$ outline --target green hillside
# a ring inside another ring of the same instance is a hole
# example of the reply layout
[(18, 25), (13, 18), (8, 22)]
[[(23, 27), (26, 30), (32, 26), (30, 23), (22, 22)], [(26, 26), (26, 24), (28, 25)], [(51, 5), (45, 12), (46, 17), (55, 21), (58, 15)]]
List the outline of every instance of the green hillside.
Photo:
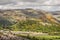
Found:
[(60, 24), (59, 20), (58, 20), (54, 17), (53, 16), (50, 12), (47, 12), (43, 10), (39, 10), (31, 9), (27, 8), (29, 9), (20, 9), (6, 10), (0, 10), (0, 20), (1, 28), (4, 29), (8, 29), (16, 31), (28, 31), (41, 32), (60, 32)]
[(27, 31), (40, 32), (60, 32), (60, 27), (52, 23), (50, 24), (52, 25), (42, 25), (39, 21), (31, 20), (27, 20), (25, 21), (21, 21), (18, 23), (14, 25), (9, 28), (10, 30), (19, 31)]

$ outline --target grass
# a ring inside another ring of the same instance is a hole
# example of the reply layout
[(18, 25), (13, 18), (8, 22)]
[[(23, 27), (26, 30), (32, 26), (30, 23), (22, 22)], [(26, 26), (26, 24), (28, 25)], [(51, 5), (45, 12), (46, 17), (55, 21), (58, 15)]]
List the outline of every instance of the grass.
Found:
[(45, 36), (32, 36), (26, 35), (28, 36), (24, 35), (17, 34), (17, 36), (20, 36), (26, 38), (30, 40), (60, 40), (60, 36), (47, 36), (49, 35)]
[(37, 36), (39, 37), (34, 37), (37, 38), (39, 40), (60, 40), (60, 36)]
[(21, 21), (18, 23), (9, 27), (8, 29), (12, 30), (13, 31), (26, 31), (39, 32), (60, 32), (60, 27), (55, 25), (56, 24), (51, 23), (51, 25), (43, 25), (38, 21), (32, 20), (29, 20), (25, 21)]

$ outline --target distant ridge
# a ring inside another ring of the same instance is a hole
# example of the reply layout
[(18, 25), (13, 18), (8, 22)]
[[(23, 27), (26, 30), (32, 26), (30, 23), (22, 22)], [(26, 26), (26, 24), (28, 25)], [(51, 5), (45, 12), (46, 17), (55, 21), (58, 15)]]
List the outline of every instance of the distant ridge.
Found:
[[(28, 20), (36, 20), (44, 23), (48, 23), (49, 25), (49, 23), (60, 24), (59, 20), (58, 20), (54, 17), (53, 16), (50, 12), (47, 12), (43, 10), (37, 10), (29, 8), (25, 9), (15, 9), (9, 10), (11, 9), (7, 10), (0, 10), (0, 19), (2, 22), (1, 17), (3, 18), (3, 21), (5, 17), (6, 21), (8, 20), (10, 23), (14, 24), (18, 22), (19, 21), (26, 20), (30, 19)], [(5, 25), (7, 26), (6, 22)], [(4, 25), (3, 23), (2, 25)], [(10, 24), (9, 23), (9, 25), (10, 25)]]

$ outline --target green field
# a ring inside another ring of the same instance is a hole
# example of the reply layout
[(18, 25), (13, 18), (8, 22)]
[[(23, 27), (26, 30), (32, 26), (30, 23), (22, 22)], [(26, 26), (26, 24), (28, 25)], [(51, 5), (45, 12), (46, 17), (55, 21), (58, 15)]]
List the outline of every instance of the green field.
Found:
[(30, 40), (60, 40), (60, 36), (31, 36), (27, 35), (29, 36), (21, 35), (16, 35), (19, 36), (26, 38)]

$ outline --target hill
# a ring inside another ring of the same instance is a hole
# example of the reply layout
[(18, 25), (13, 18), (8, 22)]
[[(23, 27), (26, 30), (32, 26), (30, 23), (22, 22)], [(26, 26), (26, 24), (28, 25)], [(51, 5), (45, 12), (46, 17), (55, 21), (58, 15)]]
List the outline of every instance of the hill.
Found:
[[(2, 18), (4, 21), (6, 19), (7, 20), (13, 24), (19, 21), (24, 20), (30, 19), (31, 21), (31, 19), (34, 20), (36, 19), (37, 20), (44, 22), (53, 22), (58, 23), (58, 20), (53, 17), (53, 15), (50, 15), (52, 14), (43, 10), (39, 10), (29, 9), (14, 9), (12, 10), (0, 10), (0, 18)], [(0, 20), (1, 20), (2, 19), (0, 19)], [(6, 23), (5, 22), (5, 24), (6, 24)]]
[[(32, 24), (33, 25), (34, 24), (34, 26), (33, 27), (35, 27), (36, 28), (37, 26), (39, 26), (38, 28), (43, 26), (44, 29), (47, 24), (47, 26), (50, 26), (54, 28), (53, 26), (56, 26), (57, 27), (60, 26), (60, 23), (59, 20), (56, 19), (50, 12), (47, 12), (43, 10), (35, 10), (35, 9), (13, 9), (13, 10), (0, 10), (0, 23), (2, 28), (3, 27), (3, 28), (12, 29), (10, 27), (12, 27), (14, 29), (14, 24), (17, 27), (17, 30), (19, 30), (18, 28), (21, 26), (22, 27), (24, 24), (26, 24), (26, 27), (28, 25), (28, 27), (31, 26), (30, 24)], [(22, 22), (22, 24), (20, 25), (20, 23), (19, 22)], [(30, 20), (30, 21), (27, 21), (27, 20)], [(42, 26), (39, 26), (39, 25), (42, 25)], [(33, 21), (31, 21), (32, 19)], [(18, 25), (20, 25), (19, 27)], [(30, 23), (30, 22), (32, 22)], [(38, 22), (36, 23), (36, 22)], [(27, 24), (27, 23), (29, 23)], [(52, 26), (52, 25), (54, 25)], [(24, 29), (24, 30), (26, 30)], [(27, 22), (27, 23), (26, 22)], [(22, 26), (21, 26), (22, 25)], [(25, 26), (24, 26), (25, 27)], [(22, 28), (21, 28), (22, 29)], [(30, 28), (31, 29), (31, 28)]]

